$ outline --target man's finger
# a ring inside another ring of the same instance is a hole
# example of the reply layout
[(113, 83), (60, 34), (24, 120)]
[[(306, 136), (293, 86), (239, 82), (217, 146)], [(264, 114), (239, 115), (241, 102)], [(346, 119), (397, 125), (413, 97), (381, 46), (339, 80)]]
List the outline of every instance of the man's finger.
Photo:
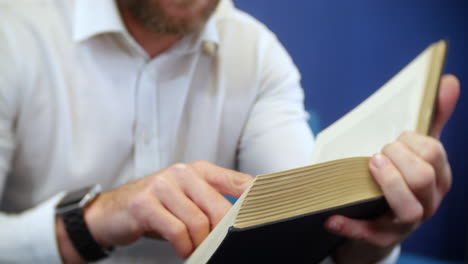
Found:
[(213, 187), (224, 195), (228, 195), (234, 197), (239, 197), (251, 183), (254, 178), (250, 175), (227, 169), (214, 165), (205, 161), (198, 161), (190, 164), (206, 179), (206, 181)]
[(155, 204), (152, 208), (152, 213), (148, 220), (150, 228), (154, 233), (158, 233), (172, 245), (176, 250), (178, 255), (183, 257), (187, 257), (193, 251), (194, 247), (189, 235), (187, 228), (185, 224), (168, 211), (160, 204)]
[(452, 181), (451, 170), (449, 164), (447, 160), (447, 155), (441, 143), (435, 139), (431, 137), (419, 135), (414, 132), (407, 131), (403, 133), (399, 136), (398, 141), (406, 145), (409, 149), (415, 153), (422, 159), (430, 164), (434, 167), (436, 178), (436, 184), (437, 188), (441, 194), (445, 194), (450, 189)]
[(193, 201), (208, 217), (210, 221), (210, 228), (213, 228), (224, 216), (226, 212), (230, 209), (231, 205), (215, 188), (209, 184), (204, 176), (190, 164), (177, 164), (167, 169), (174, 181), (177, 181), (177, 185), (181, 188), (185, 195)]
[(437, 207), (439, 198), (436, 192), (436, 175), (435, 170), (430, 163), (425, 161), (411, 150), (403, 143), (399, 141), (396, 141), (383, 147), (382, 153), (388, 157), (400, 172), (401, 175), (406, 183), (422, 205), (424, 209), (424, 218), (431, 216)]
[(155, 187), (155, 192), (157, 192), (158, 197), (162, 204), (174, 215), (184, 223), (188, 230), (193, 243), (196, 248), (200, 244), (210, 232), (210, 222), (208, 218), (194, 203), (194, 202), (187, 197), (180, 187), (162, 178)]
[(379, 154), (375, 154), (371, 159), (369, 167), (372, 174), (381, 188), (388, 203), (398, 220), (404, 223), (417, 223), (423, 218), (424, 209), (419, 201), (409, 188), (402, 175), (389, 159), (385, 155)]
[(455, 76), (451, 75), (444, 75), (441, 79), (440, 87), (438, 93), (436, 106), (436, 110), (432, 127), (430, 135), (436, 138), (439, 138), (443, 128), (445, 124), (448, 120), (456, 105), (460, 92), (460, 85), (459, 81)]
[(393, 222), (393, 218), (391, 214), (387, 214), (376, 219), (370, 220), (363, 220), (353, 219), (338, 215), (331, 216), (325, 223), (326, 228), (337, 234), (354, 240), (360, 241), (374, 245), (377, 245), (381, 247), (387, 247), (396, 243), (400, 240), (402, 234), (406, 234), (412, 229), (410, 225), (398, 224)]

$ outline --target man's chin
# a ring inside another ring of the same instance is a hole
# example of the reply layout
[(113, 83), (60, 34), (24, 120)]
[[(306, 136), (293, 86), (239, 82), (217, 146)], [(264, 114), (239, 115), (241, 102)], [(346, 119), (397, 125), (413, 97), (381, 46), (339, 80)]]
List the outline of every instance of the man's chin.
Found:
[(174, 2), (171, 0), (118, 0), (119, 6), (125, 9), (148, 30), (157, 33), (162, 34), (182, 36), (190, 34), (199, 31), (204, 25), (216, 8), (219, 3), (219, 0), (206, 0), (206, 2), (202, 2), (191, 0), (181, 0)]

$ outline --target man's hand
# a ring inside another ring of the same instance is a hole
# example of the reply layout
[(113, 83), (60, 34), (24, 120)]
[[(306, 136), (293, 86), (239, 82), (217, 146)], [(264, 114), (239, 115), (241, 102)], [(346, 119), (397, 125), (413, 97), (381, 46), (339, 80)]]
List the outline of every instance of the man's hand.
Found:
[[(85, 209), (85, 219), (93, 236), (100, 245), (106, 248), (119, 245), (128, 245), (143, 236), (166, 239), (176, 250), (180, 256), (187, 257), (204, 239), (230, 208), (231, 204), (224, 198), (223, 194), (235, 197), (239, 197), (250, 184), (252, 177), (248, 175), (219, 167), (203, 161), (199, 161), (188, 164), (177, 164), (161, 171), (99, 195), (93, 203)], [(59, 245), (64, 261), (68, 260), (77, 255), (69, 248), (63, 248)], [(58, 227), (62, 224), (59, 220)]]
[(435, 117), (430, 137), (410, 132), (403, 133), (396, 141), (385, 146), (380, 153), (373, 156), (369, 165), (371, 173), (382, 189), (391, 210), (391, 212), (373, 221), (349, 219), (343, 216), (332, 216), (326, 221), (326, 225), (331, 231), (351, 239), (335, 252), (334, 256), (336, 263), (372, 263), (384, 257), (412, 231), (418, 227), (422, 221), (430, 217), (435, 213), (443, 198), (450, 188), (452, 179), (450, 168), (444, 148), (438, 139), (444, 126), (455, 107), (459, 94), (460, 85), (456, 77), (449, 75), (442, 78), (438, 96)]

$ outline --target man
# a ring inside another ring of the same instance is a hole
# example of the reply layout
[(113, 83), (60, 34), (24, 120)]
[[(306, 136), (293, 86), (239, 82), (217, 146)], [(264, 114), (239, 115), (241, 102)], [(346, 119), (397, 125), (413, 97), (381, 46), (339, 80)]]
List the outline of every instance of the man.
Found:
[[(251, 177), (233, 169), (254, 175), (307, 164), (313, 147), (313, 140), (307, 125), (298, 73), (291, 60), (272, 33), (249, 16), (235, 9), (230, 0), (127, 0), (75, 1), (45, 0), (23, 1), (0, 4), (0, 187), (2, 193), (0, 223), (0, 262), (58, 262), (75, 263), (104, 258), (103, 262), (114, 263), (142, 262), (161, 263), (181, 262), (176, 254), (185, 259), (201, 243), (230, 207), (223, 195), (239, 196), (251, 181)], [(457, 100), (459, 87), (457, 79), (448, 75), (442, 80), (432, 138), (408, 132), (373, 157), (368, 167), (382, 188), (392, 210), (388, 215), (373, 221), (352, 220), (341, 216), (332, 216), (325, 225), (332, 231), (350, 238), (349, 242), (337, 250), (332, 257), (338, 263), (369, 263), (380, 261), (394, 262), (398, 252), (397, 244), (424, 220), (433, 214), (450, 186), (451, 176), (444, 149), (437, 139)], [(105, 191), (83, 205), (73, 219), (64, 212), (72, 190), (97, 183), (103, 184)]]

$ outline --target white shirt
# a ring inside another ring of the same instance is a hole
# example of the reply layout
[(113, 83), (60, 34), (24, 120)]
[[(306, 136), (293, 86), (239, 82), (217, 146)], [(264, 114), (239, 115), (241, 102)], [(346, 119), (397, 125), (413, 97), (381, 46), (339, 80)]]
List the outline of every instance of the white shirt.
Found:
[[(313, 146), (313, 137), (307, 125), (299, 74), (290, 58), (272, 33), (257, 21), (233, 7), (231, 1), (223, 0), (200, 34), (185, 37), (168, 51), (153, 59), (133, 40), (123, 25), (113, 0), (34, 0), (18, 0), (0, 3), (0, 207), (0, 262), (60, 263), (55, 236), (54, 207), (65, 191), (100, 182), (107, 189), (116, 187), (176, 163), (203, 160), (255, 175), (308, 164)], [(130, 247), (118, 247), (112, 257), (102, 262), (111, 263), (176, 263), (181, 261), (166, 242), (143, 239)]]

